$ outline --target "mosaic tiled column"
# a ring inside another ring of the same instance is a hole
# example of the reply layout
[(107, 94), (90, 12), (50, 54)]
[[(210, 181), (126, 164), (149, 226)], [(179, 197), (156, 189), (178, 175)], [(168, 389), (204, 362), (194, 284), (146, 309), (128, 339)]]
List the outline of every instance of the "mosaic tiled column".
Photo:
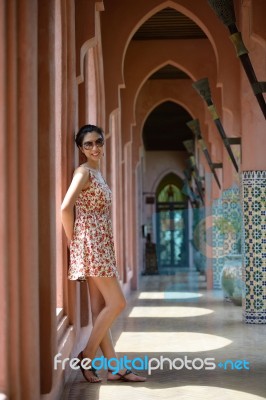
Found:
[(246, 290), (243, 307), (243, 318), (246, 323), (261, 324), (266, 324), (266, 171), (247, 171), (242, 173), (242, 187), (241, 194), (244, 217), (243, 235), (244, 247), (244, 263), (243, 274)]
[(240, 238), (241, 234), (241, 229), (242, 213), (240, 201), (240, 193), (239, 186), (235, 185), (230, 188), (224, 191), (222, 197), (222, 215), (225, 220), (231, 223), (232, 227), (236, 229), (236, 232), (229, 232), (224, 235), (224, 258), (228, 255), (236, 254), (240, 254), (241, 250), (238, 246), (238, 242)]
[[(224, 248), (223, 250), (224, 242), (224, 236), (217, 227), (213, 223), (212, 234), (212, 238), (213, 260), (213, 289), (221, 289), (221, 281), (220, 277), (223, 266), (223, 260)], [(222, 199), (217, 199), (213, 201), (212, 212), (213, 220), (220, 217), (223, 212)]]

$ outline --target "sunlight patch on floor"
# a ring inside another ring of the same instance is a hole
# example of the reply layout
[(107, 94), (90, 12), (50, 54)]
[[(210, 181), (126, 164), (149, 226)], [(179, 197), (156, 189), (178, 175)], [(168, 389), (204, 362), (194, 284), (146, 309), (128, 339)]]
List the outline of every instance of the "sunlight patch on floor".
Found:
[(169, 352), (173, 353), (178, 352), (188, 352), (207, 351), (221, 348), (227, 346), (233, 342), (226, 338), (210, 334), (191, 332), (122, 332), (116, 343), (115, 350), (119, 352), (153, 353), (157, 352), (161, 353), (165, 352)]
[(134, 307), (128, 316), (134, 318), (138, 317), (143, 318), (170, 318), (189, 317), (200, 316), (209, 314), (213, 313), (213, 310), (197, 307), (156, 307), (149, 306), (145, 307)]
[(110, 391), (115, 392), (115, 396), (116, 400), (123, 400), (129, 396), (129, 386), (131, 387), (130, 396), (132, 400), (136, 399), (155, 400), (153, 399), (184, 400), (192, 399), (199, 400), (242, 400), (265, 400), (265, 398), (260, 396), (255, 395), (241, 391), (229, 389), (221, 387), (203, 386), (176, 386), (159, 389), (147, 388), (148, 387), (139, 386), (127, 383), (126, 385), (120, 383), (118, 384), (108, 383), (108, 385), (104, 385), (100, 387), (99, 399), (109, 399), (111, 395)]
[(179, 300), (186, 299), (193, 299), (198, 298), (203, 296), (203, 295), (199, 293), (189, 292), (165, 292), (161, 291), (163, 292), (141, 292), (138, 297), (140, 299), (170, 299), (181, 299)]

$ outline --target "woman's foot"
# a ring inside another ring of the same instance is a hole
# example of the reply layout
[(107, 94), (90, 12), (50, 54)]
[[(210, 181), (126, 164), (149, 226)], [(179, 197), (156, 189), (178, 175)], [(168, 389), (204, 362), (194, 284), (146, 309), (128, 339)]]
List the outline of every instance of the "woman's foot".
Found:
[(82, 373), (84, 377), (88, 382), (93, 383), (98, 383), (102, 381), (102, 380), (98, 375), (96, 371), (97, 371), (96, 369), (91, 366), (88, 369), (86, 366), (86, 369), (83, 367), (81, 363), (83, 359), (87, 357), (84, 357), (83, 352), (80, 352), (78, 356), (80, 363), (79, 365)]
[(127, 369), (120, 370), (118, 373), (112, 374), (113, 370), (109, 369), (108, 368), (108, 372), (107, 379), (109, 381), (114, 381), (133, 382), (143, 382), (148, 378), (140, 376), (132, 371)]

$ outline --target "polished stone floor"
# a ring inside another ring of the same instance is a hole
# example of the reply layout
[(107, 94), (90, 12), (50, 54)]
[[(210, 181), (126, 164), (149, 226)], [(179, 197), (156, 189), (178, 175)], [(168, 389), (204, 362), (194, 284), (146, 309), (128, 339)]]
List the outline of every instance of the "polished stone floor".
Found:
[[(196, 274), (182, 273), (176, 275), (163, 276), (161, 275), (140, 277), (140, 290), (132, 293), (128, 301), (128, 307), (119, 317), (112, 328), (114, 343), (119, 358), (126, 355), (131, 360), (137, 357), (148, 360), (154, 369), (150, 371), (135, 371), (149, 378), (143, 383), (107, 382), (105, 370), (101, 370), (100, 375), (103, 379), (102, 384), (90, 384), (85, 381), (80, 371), (76, 372), (72, 384), (67, 384), (62, 400), (78, 399), (105, 400), (111, 399), (122, 400), (128, 399), (145, 400), (163, 399), (232, 400), (255, 400), (266, 399), (266, 325), (248, 325), (242, 322), (242, 308), (224, 300), (221, 291), (208, 291), (202, 288)], [(168, 358), (160, 369), (159, 361), (160, 357)], [(209, 364), (211, 369), (205, 369)]]

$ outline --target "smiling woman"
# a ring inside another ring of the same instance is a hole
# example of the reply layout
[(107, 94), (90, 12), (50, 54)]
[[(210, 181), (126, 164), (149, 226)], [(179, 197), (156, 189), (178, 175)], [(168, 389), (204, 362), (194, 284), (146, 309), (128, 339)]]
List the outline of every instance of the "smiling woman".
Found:
[[(86, 346), (78, 355), (80, 361), (79, 365), (85, 379), (89, 382), (98, 382), (102, 381), (92, 363), (99, 346), (107, 359), (115, 359), (116, 355), (112, 341), (110, 327), (116, 318), (125, 307), (126, 301), (119, 282), (119, 275), (116, 264), (111, 218), (111, 191), (100, 172), (100, 160), (103, 155), (104, 138), (102, 129), (94, 125), (85, 125), (77, 132), (76, 143), (81, 152), (86, 156), (87, 161), (76, 169), (71, 183), (61, 206), (62, 214), (62, 221), (70, 249), (70, 266), (68, 272), (68, 279), (88, 282), (93, 323), (93, 328)], [(108, 369), (108, 380), (120, 380), (132, 382), (142, 382), (147, 379), (140, 376), (127, 369), (121, 369), (115, 375)], [(92, 362), (87, 370), (83, 366), (83, 362), (86, 358)], [(76, 210), (76, 218), (74, 218), (74, 205)]]

